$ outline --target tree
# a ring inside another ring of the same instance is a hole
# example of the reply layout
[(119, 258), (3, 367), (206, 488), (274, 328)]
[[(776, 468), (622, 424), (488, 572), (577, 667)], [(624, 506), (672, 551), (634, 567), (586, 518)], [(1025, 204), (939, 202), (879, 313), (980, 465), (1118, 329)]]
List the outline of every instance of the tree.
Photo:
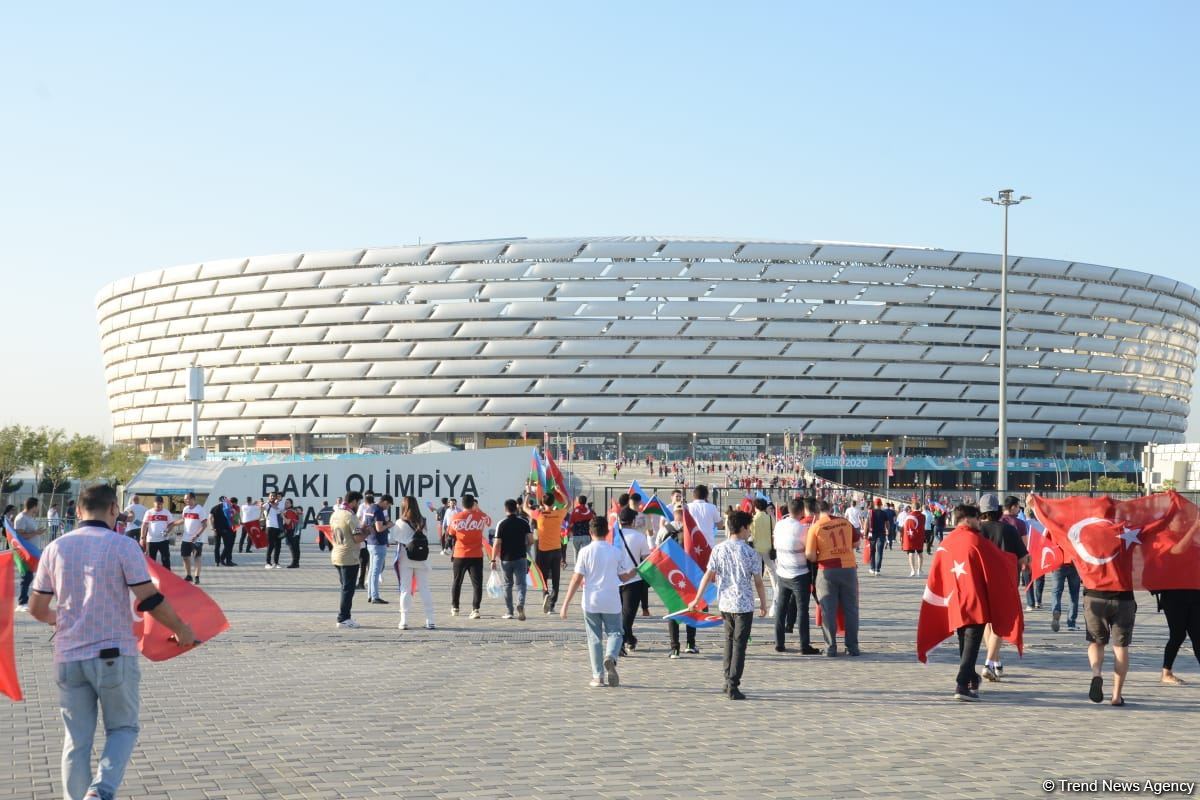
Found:
[(115, 485), (122, 485), (128, 483), (145, 462), (146, 456), (137, 447), (126, 444), (112, 444), (105, 449), (102, 458), (99, 474)]
[(42, 466), (40, 476), (44, 480), (50, 483), (50, 492), (57, 492), (70, 479), (70, 465), (67, 457), (68, 441), (64, 432), (60, 429), (53, 429), (43, 428), (39, 432), (44, 442), (41, 461)]
[(29, 465), (25, 460), (25, 454), (23, 450), (25, 440), (29, 432), (24, 426), (10, 425), (0, 428), (0, 490), (10, 485), (15, 474)]
[(103, 457), (104, 447), (100, 440), (94, 436), (83, 436), (76, 434), (66, 443), (65, 456), (70, 475), (81, 480), (88, 480), (99, 475)]
[(1136, 484), (1125, 479), (1105, 476), (1101, 477), (1096, 480), (1096, 487), (1098, 491), (1113, 493), (1127, 493), (1139, 491)]
[(1084, 478), (1068, 482), (1062, 487), (1066, 491), (1078, 492), (1081, 491), (1091, 491), (1092, 488), (1090, 479)]

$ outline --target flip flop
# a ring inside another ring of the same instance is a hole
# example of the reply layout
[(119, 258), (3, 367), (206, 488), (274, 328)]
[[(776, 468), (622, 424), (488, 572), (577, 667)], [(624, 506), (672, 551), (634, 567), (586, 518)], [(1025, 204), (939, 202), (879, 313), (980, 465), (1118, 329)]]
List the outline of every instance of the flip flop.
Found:
[(1124, 706), (1125, 702), (1123, 698), (1119, 698), (1119, 699), (1111, 702), (1111, 706), (1117, 707)]
[(1089, 692), (1089, 699), (1094, 703), (1100, 703), (1104, 700), (1103, 693), (1103, 681), (1101, 676), (1092, 676)]

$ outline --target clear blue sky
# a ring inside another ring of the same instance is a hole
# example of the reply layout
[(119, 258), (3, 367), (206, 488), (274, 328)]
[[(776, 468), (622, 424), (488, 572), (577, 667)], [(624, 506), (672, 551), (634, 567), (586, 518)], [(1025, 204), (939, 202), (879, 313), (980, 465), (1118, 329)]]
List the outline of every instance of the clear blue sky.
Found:
[(1197, 248), (1198, 8), (1195, 3), (604, 3), (364, 3), (10, 4), (0, 14), (0, 261), (6, 365), (0, 423), (48, 424), (109, 436), (92, 296), (102, 284), (139, 271), (227, 256), (509, 235), (686, 234), (884, 242), (994, 251), (999, 248), (1000, 214), (977, 199), (1006, 186), (1036, 198), (1015, 211), (1012, 252), (1134, 268), (1200, 284)]

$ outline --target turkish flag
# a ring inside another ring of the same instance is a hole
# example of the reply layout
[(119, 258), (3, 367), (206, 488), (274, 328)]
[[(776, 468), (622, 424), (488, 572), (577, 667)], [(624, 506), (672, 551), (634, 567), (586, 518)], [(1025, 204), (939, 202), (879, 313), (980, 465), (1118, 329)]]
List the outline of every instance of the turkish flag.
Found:
[(871, 554), (871, 546), (869, 537), (863, 537), (863, 562), (864, 566), (868, 566), (870, 568), (872, 565)]
[(1138, 543), (1137, 531), (1127, 531), (1125, 526), (1116, 520), (1117, 504), (1106, 496), (1098, 498), (1076, 497), (1060, 499), (1050, 499), (1034, 496), (1031, 504), (1039, 521), (1043, 524), (1050, 539), (1061, 548), (1066, 558), (1076, 567), (1085, 588), (1106, 591), (1132, 591), (1134, 587), (1133, 578), (1133, 544)]
[(1045, 529), (1038, 521), (1032, 519), (1027, 522), (1029, 534), (1027, 547), (1030, 558), (1030, 583), (1045, 575), (1053, 572), (1063, 565), (1065, 558), (1063, 551), (1046, 536)]
[(686, 552), (702, 569), (706, 570), (710, 559), (712, 546), (704, 532), (700, 530), (694, 518), (690, 513), (685, 505), (683, 509), (683, 520), (682, 543)]
[[(1174, 492), (1167, 492), (1173, 511), (1163, 524), (1146, 526), (1142, 532), (1142, 547), (1143, 567), (1140, 583), (1151, 592), (1173, 589), (1200, 589), (1200, 509), (1190, 501)], [(1138, 519), (1138, 515), (1150, 509), (1150, 513), (1161, 513), (1160, 509), (1149, 503), (1162, 495), (1155, 495), (1129, 502), (1131, 507), (1126, 509), (1133, 525)]]
[[(845, 629), (844, 610), (840, 604), (836, 615), (837, 629), (837, 635), (841, 636), (845, 636)], [(820, 604), (816, 602), (815, 621), (815, 625), (819, 628), (823, 626), (823, 613)]]
[(0, 692), (8, 696), (16, 702), (24, 699), (20, 685), (15, 660), (14, 633), (14, 574), (13, 551), (0, 553)]
[(1015, 645), (1019, 654), (1023, 653), (1023, 616), (1020, 597), (1013, 579), (1016, 569), (1016, 556), (1001, 550), (980, 534), (966, 526), (959, 526), (947, 535), (934, 555), (920, 609), (917, 631), (917, 658), (926, 663), (928, 652), (966, 625), (991, 623), (996, 634)]
[(244, 529), (250, 541), (256, 549), (265, 548), (268, 543), (266, 534), (261, 525), (260, 521), (256, 520), (250, 522), (244, 523)]
[[(178, 616), (191, 628), (198, 643), (207, 641), (229, 628), (229, 624), (221, 609), (203, 590), (175, 575), (171, 571), (147, 558), (147, 565), (152, 581), (159, 592), (165, 596)], [(163, 661), (179, 655), (192, 648), (181, 648), (169, 638), (174, 635), (168, 628), (155, 620), (148, 614), (144, 614), (134, 622), (134, 634), (139, 640), (139, 649), (145, 657), (152, 661)]]
[(920, 512), (913, 512), (905, 517), (902, 527), (903, 537), (902, 550), (909, 552), (919, 552), (924, 549), (925, 541), (924, 519)]

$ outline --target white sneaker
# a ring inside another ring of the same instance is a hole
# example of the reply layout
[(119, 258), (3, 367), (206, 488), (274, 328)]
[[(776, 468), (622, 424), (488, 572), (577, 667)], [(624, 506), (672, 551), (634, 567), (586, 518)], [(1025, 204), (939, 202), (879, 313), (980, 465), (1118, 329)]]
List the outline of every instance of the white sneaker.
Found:
[(910, 570), (910, 574), (909, 577), (915, 577), (916, 575), (916, 571), (914, 570)]
[(604, 682), (598, 678), (593, 678), (589, 683), (589, 687), (593, 688), (597, 688), (605, 686)]
[(409, 626), (404, 622), (400, 622), (398, 626), (399, 631), (400, 630), (408, 630)]
[(480, 619), (480, 613), (478, 609), (474, 609), (470, 612), (469, 617), (471, 619)]
[(450, 613), (452, 617), (457, 617), (459, 614), (459, 610), (456, 608), (451, 608)]
[(29, 609), (27, 605), (21, 604), (17, 605), (15, 610), (18, 612), (27, 613)]
[(273, 568), (274, 567), (270, 564), (266, 564), (264, 568), (269, 570)]
[(431, 622), (427, 622), (424, 627), (428, 630), (434, 630), (437, 628), (436, 627), (435, 623)]
[(351, 618), (346, 620), (342, 622), (337, 623), (338, 628), (354, 629), (362, 627), (361, 625)]
[(513, 614), (509, 613), (506, 613), (502, 615), (502, 619), (509, 620), (513, 619), (514, 618)]

